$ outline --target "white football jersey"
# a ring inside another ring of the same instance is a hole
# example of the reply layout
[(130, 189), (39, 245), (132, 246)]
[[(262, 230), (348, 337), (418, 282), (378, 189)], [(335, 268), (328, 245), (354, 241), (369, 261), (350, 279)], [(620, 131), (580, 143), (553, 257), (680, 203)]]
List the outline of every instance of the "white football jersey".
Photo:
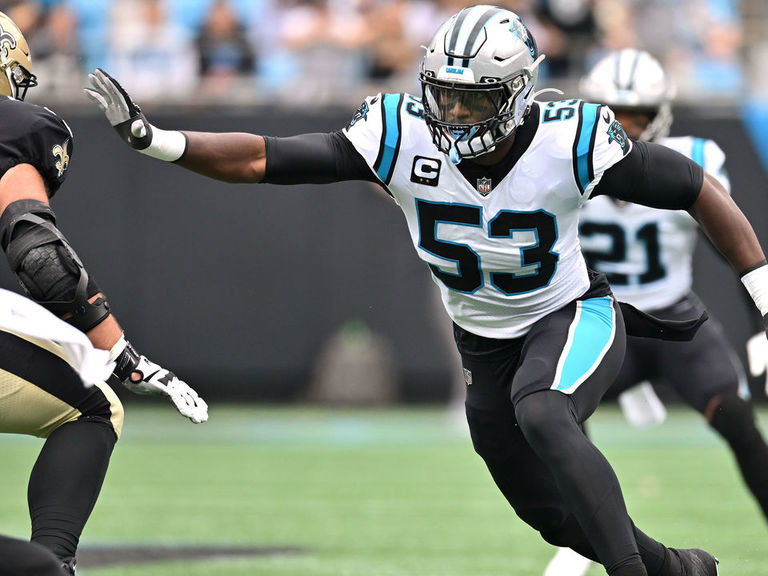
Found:
[(590, 284), (578, 237), (578, 216), (581, 208), (606, 169), (622, 159), (631, 150), (631, 143), (608, 107), (570, 100), (539, 104), (539, 126), (528, 148), (500, 182), (493, 183), (483, 178), (470, 183), (448, 157), (436, 149), (424, 119), (421, 99), (407, 94), (379, 94), (364, 101), (344, 133), (395, 199), (405, 215), (415, 250), (430, 268), (448, 314), (460, 326), (473, 334), (494, 338), (514, 338), (524, 335), (536, 321), (584, 294)]
[[(583, 251), (589, 267), (606, 274), (616, 297), (646, 311), (663, 308), (679, 300), (692, 289), (692, 258), (698, 236), (698, 224), (687, 212), (656, 209), (614, 200), (607, 197), (598, 196), (586, 203), (581, 213), (580, 234)], [(718, 179), (730, 193), (730, 184), (724, 169), (725, 155), (714, 141), (687, 136), (664, 138), (658, 142), (689, 157)]]

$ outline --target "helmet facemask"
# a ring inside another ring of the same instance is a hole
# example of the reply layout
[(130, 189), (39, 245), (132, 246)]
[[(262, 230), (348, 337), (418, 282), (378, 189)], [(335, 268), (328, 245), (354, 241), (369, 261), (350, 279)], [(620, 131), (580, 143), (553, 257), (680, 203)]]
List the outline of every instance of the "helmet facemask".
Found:
[(14, 98), (18, 100), (24, 100), (28, 89), (37, 85), (37, 80), (36, 76), (28, 71), (20, 64), (16, 63), (9, 66), (0, 63), (0, 68), (5, 74), (5, 79), (0, 80), (0, 86), (5, 84), (3, 80), (7, 79), (7, 86), (6, 90), (0, 89), (0, 93), (7, 93)]
[(526, 69), (519, 74), (504, 82), (495, 81), (470, 84), (438, 80), (425, 72), (421, 74), (422, 99), (425, 110), (425, 118), (435, 144), (441, 152), (449, 154), (455, 164), (462, 158), (473, 158), (494, 150), (497, 143), (506, 138), (521, 124), (524, 116), (530, 106), (529, 97), (532, 90), (532, 74)]

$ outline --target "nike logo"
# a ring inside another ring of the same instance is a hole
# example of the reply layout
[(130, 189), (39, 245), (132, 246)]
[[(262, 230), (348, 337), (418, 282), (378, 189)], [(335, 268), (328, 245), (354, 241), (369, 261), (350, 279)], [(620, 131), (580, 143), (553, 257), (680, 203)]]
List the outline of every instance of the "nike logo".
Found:
[(603, 112), (603, 117), (602, 115), (603, 120), (607, 123), (610, 122), (610, 116), (607, 110), (604, 109)]

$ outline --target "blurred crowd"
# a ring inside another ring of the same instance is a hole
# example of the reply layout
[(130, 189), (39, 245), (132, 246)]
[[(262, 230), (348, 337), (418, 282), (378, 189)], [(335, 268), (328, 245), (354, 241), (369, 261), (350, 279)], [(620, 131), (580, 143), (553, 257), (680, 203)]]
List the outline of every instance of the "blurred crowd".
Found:
[[(440, 23), (469, 2), (453, 0), (0, 0), (0, 8), (15, 20), (28, 39), (33, 55), (33, 65), (42, 88), (34, 92), (47, 101), (80, 101), (87, 71), (100, 66), (130, 86), (130, 93), (139, 101), (175, 101), (317, 105), (357, 103), (366, 94), (390, 90), (418, 93), (417, 69), (423, 48)], [(678, 98), (733, 101), (748, 94), (768, 95), (764, 70), (768, 61), (768, 9), (766, 0), (515, 0), (468, 3), (497, 3), (518, 12), (534, 35), (546, 57), (541, 84), (572, 91), (580, 74), (605, 51), (631, 46), (648, 50), (664, 63), (677, 86)]]

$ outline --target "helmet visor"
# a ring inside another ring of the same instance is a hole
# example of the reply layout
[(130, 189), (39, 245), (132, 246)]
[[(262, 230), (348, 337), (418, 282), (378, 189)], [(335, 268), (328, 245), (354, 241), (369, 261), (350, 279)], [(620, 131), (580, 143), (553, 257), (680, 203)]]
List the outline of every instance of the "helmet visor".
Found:
[(486, 121), (497, 116), (505, 100), (502, 87), (487, 89), (471, 89), (425, 84), (424, 89), (424, 94), (428, 108), (436, 120), (450, 124), (466, 125)]

